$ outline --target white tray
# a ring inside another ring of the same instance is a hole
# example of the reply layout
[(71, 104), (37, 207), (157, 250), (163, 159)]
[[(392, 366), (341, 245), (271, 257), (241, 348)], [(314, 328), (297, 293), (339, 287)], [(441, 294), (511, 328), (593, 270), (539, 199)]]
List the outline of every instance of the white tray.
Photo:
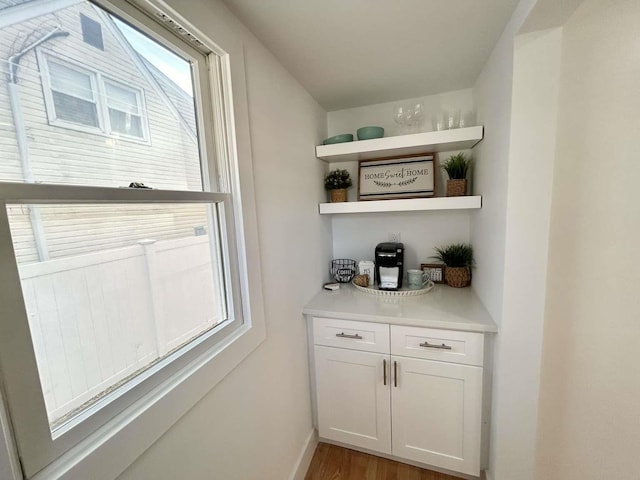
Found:
[(398, 297), (415, 296), (425, 294), (432, 290), (435, 286), (433, 282), (429, 281), (425, 287), (421, 289), (409, 290), (410, 289), (390, 290), (381, 290), (376, 287), (364, 287), (357, 285), (351, 281), (355, 288), (366, 293), (379, 296)]

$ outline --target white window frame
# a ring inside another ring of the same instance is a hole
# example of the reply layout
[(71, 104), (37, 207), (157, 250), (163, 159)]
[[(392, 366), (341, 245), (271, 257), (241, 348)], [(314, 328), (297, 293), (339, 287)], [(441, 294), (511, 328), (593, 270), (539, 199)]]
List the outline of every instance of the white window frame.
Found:
[[(210, 347), (204, 338), (193, 355), (185, 356), (173, 364), (175, 371), (141, 393), (139, 398), (104, 422), (100, 427), (81, 431), (84, 424), (76, 425), (53, 442), (62, 439), (54, 459), (43, 458), (30, 450), (29, 443), (42, 438), (49, 426), (36, 368), (16, 263), (0, 270), (0, 303), (5, 307), (0, 323), (0, 362), (6, 367), (1, 378), (4, 389), (0, 391), (0, 399), (8, 404), (10, 421), (0, 417), (1, 439), (16, 440), (22, 460), (26, 479), (84, 479), (97, 477), (112, 478), (117, 476), (265, 339), (265, 330), (251, 166), (246, 95), (244, 84), (244, 61), (242, 48), (227, 34), (225, 51), (161, 0), (134, 0), (149, 10), (166, 14), (202, 41), (212, 52), (208, 57), (211, 76), (197, 68), (195, 92), (207, 81), (215, 91), (222, 92), (222, 102), (213, 102), (209, 88), (202, 88), (203, 97), (198, 108), (199, 124), (214, 135), (201, 135), (203, 149), (216, 154), (217, 164), (203, 169), (203, 183), (218, 183), (221, 191), (230, 193), (157, 191), (29, 184), (0, 184), (0, 259), (14, 254), (5, 203), (42, 203), (55, 202), (78, 203), (95, 202), (97, 193), (104, 202), (148, 203), (152, 202), (178, 202), (217, 203), (226, 221), (228, 240), (224, 258), (232, 267), (227, 280), (233, 289), (234, 311), (243, 318), (229, 335)], [(99, 1), (97, 3), (175, 48), (173, 35), (129, 3), (122, 0)], [(12, 434), (18, 432), (17, 423), (28, 421), (28, 416), (35, 416), (40, 426), (32, 437)], [(16, 462), (11, 446), (0, 441), (0, 448), (6, 447), (6, 454)], [(21, 362), (22, 377), (15, 369), (16, 360)], [(252, 265), (250, 278), (247, 269), (248, 263)]]
[[(104, 94), (104, 107), (107, 132), (112, 136), (120, 138), (126, 138), (134, 140), (148, 140), (149, 138), (145, 95), (143, 89), (124, 84), (124, 83), (102, 74), (100, 76), (101, 84)], [(139, 116), (141, 120), (141, 124), (142, 136), (140, 137), (119, 132), (113, 130), (109, 113), (110, 108), (107, 93), (107, 83), (132, 92), (136, 95), (137, 106), (139, 111)]]
[[(102, 95), (99, 86), (98, 75), (96, 71), (89, 68), (67, 60), (54, 55), (47, 54), (43, 56), (38, 50), (39, 62), (41, 66), (44, 97), (47, 114), (50, 124), (89, 133), (99, 134), (104, 132), (104, 121), (101, 104), (101, 99)], [(93, 102), (96, 108), (96, 112), (98, 123), (96, 127), (77, 123), (58, 118), (57, 110), (55, 106), (51, 76), (49, 65), (50, 61), (81, 73), (88, 76), (90, 79), (93, 97)]]
[[(58, 54), (48, 51), (39, 47), (36, 52), (42, 72), (42, 79), (45, 107), (50, 125), (111, 138), (124, 139), (137, 143), (150, 144), (149, 128), (145, 94), (143, 88), (129, 85), (96, 69), (62, 57)], [(50, 62), (56, 63), (89, 76), (90, 77), (98, 119), (98, 126), (94, 127), (64, 120), (58, 117), (55, 106), (50, 70), (49, 66)], [(112, 130), (109, 114), (109, 107), (106, 95), (106, 87), (107, 83), (135, 92), (138, 103), (142, 125), (142, 137), (117, 132)]]

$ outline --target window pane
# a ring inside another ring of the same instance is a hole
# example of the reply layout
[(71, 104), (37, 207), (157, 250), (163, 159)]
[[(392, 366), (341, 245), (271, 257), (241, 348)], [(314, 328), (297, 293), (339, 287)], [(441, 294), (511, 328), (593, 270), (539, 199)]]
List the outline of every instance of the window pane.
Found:
[(114, 109), (120, 110), (124, 112), (135, 114), (139, 114), (137, 98), (136, 92), (131, 90), (127, 89), (108, 83), (106, 84), (107, 102), (108, 106)]
[[(0, 76), (0, 181), (6, 181), (120, 187), (136, 182), (158, 189), (203, 191), (203, 184), (194, 98), (191, 62), (88, 1), (67, 2), (54, 13), (44, 4), (40, 15), (5, 26), (0, 31), (0, 61), (4, 74)], [(100, 50), (83, 40), (81, 14), (99, 23), (104, 50)], [(7, 59), (23, 51), (12, 68), (8, 68)], [(110, 113), (110, 108), (135, 116), (127, 117)], [(205, 57), (191, 52), (205, 67)], [(145, 143), (130, 137), (145, 138)], [(109, 128), (109, 117), (113, 126)]]
[[(213, 245), (219, 229), (214, 207), (206, 204), (145, 204), (137, 205), (8, 205), (12, 237), (18, 261), (24, 299), (48, 415), (52, 430), (99, 399), (104, 393), (122, 385), (164, 357), (225, 320), (221, 267), (217, 248)], [(42, 220), (41, 239), (30, 229), (30, 219), (35, 214)], [(37, 244), (47, 244), (49, 259), (40, 261)]]
[(143, 137), (141, 118), (137, 116), (117, 110), (109, 109), (110, 120), (112, 131), (132, 136)]
[(56, 118), (86, 126), (99, 127), (96, 105), (94, 103), (86, 101), (76, 97), (53, 91), (52, 95), (56, 111)]
[(82, 14), (80, 16), (83, 40), (87, 43), (101, 50), (104, 50), (103, 39), (102, 34), (101, 27), (100, 23)]
[(76, 70), (49, 60), (48, 65), (52, 89), (64, 93), (87, 100), (94, 100), (94, 95), (90, 76)]

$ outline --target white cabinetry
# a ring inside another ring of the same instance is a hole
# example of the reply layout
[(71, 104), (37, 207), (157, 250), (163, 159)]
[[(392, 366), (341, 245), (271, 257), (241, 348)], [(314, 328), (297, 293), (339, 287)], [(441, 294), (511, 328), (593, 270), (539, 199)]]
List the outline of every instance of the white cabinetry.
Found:
[(475, 476), (480, 475), (480, 452), (482, 417), (482, 398), (484, 334), (315, 317), (313, 321), (314, 358), (318, 431), (321, 438), (444, 469)]
[(389, 389), (383, 380), (389, 359), (387, 355), (321, 346), (315, 346), (316, 375), (318, 398), (318, 424), (320, 437), (329, 439), (389, 454), (391, 453), (391, 418)]
[(397, 386), (392, 387), (392, 416), (393, 420), (392, 451), (396, 456), (447, 469), (472, 475), (479, 475), (480, 458), (482, 380), (482, 368), (434, 361), (392, 356), (392, 361), (397, 370)]

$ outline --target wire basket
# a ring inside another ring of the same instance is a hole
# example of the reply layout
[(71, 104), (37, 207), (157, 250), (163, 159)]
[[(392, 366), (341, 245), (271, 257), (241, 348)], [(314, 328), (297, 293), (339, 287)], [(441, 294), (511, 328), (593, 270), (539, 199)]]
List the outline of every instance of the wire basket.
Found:
[(333, 278), (337, 281), (341, 283), (346, 283), (350, 282), (356, 273), (356, 261), (349, 259), (334, 259), (331, 263), (330, 273)]

